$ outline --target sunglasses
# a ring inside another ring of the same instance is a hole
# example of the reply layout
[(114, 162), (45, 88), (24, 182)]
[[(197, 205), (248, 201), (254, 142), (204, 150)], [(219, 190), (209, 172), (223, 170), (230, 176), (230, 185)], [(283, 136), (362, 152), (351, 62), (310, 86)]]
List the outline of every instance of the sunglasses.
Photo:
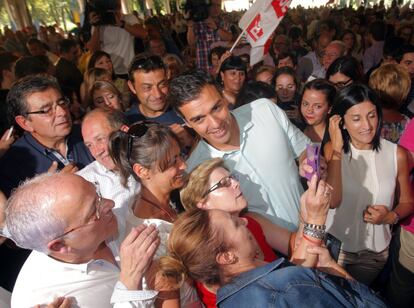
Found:
[(157, 124), (156, 122), (148, 121), (142, 121), (132, 125), (129, 129), (127, 133), (128, 134), (128, 138), (127, 157), (128, 161), (130, 161), (131, 157), (133, 141), (134, 138), (140, 138), (144, 136), (147, 132), (150, 127), (155, 125)]
[(155, 68), (164, 68), (164, 64), (162, 60), (159, 56), (147, 56), (149, 57), (145, 57), (135, 60), (133, 66), (136, 69), (134, 70), (141, 69), (148, 70), (152, 70)]

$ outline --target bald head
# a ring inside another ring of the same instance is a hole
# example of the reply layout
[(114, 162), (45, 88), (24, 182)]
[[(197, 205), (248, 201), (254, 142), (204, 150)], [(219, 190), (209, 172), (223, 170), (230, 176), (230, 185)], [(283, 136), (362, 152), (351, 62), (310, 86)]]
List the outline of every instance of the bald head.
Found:
[(346, 48), (345, 44), (341, 41), (336, 40), (331, 42), (330, 42), (328, 46), (326, 47), (322, 63), (325, 69), (326, 71), (332, 63), (337, 59), (345, 55)]

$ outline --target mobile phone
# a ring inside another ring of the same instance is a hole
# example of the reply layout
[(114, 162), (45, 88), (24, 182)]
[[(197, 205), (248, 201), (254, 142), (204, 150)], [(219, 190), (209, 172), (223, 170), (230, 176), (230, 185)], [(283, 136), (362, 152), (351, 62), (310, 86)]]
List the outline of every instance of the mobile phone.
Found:
[(329, 252), (332, 258), (337, 262), (338, 260), (339, 255), (342, 242), (330, 233), (327, 233), (325, 239), (325, 245)]
[(312, 144), (308, 144), (306, 147), (306, 154), (307, 164), (311, 166), (314, 170), (310, 173), (305, 171), (305, 178), (310, 181), (313, 175), (316, 174), (319, 181), (320, 175), (320, 146), (318, 145)]

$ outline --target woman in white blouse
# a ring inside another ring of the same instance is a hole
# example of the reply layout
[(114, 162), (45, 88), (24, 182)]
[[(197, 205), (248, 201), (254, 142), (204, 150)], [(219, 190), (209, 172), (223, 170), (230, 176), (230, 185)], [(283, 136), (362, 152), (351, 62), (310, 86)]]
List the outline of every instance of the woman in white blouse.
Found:
[(413, 212), (414, 199), (412, 189), (409, 181), (408, 166), (409, 162), (405, 150), (398, 146), (380, 137), (382, 117), (381, 109), (378, 99), (372, 90), (365, 85), (354, 84), (340, 91), (332, 109), (329, 127), (331, 141), (327, 143), (324, 149), (328, 162), (328, 182), (333, 186), (334, 190), (331, 207), (327, 220), (328, 231), (342, 241), (342, 245), (338, 262), (356, 279), (369, 285), (376, 277), (383, 267), (388, 257), (388, 248), (391, 238), (391, 226), (407, 216)]

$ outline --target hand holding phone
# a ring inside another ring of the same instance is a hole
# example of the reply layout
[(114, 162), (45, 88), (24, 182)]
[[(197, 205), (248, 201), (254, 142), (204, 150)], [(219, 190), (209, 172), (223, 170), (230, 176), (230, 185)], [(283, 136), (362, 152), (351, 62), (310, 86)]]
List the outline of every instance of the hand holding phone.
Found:
[(320, 146), (318, 145), (312, 144), (308, 144), (306, 147), (306, 154), (307, 164), (312, 167), (313, 171), (311, 173), (307, 172), (305, 172), (305, 178), (309, 181), (310, 181), (313, 175), (316, 174), (318, 178), (319, 181), (320, 177)]

